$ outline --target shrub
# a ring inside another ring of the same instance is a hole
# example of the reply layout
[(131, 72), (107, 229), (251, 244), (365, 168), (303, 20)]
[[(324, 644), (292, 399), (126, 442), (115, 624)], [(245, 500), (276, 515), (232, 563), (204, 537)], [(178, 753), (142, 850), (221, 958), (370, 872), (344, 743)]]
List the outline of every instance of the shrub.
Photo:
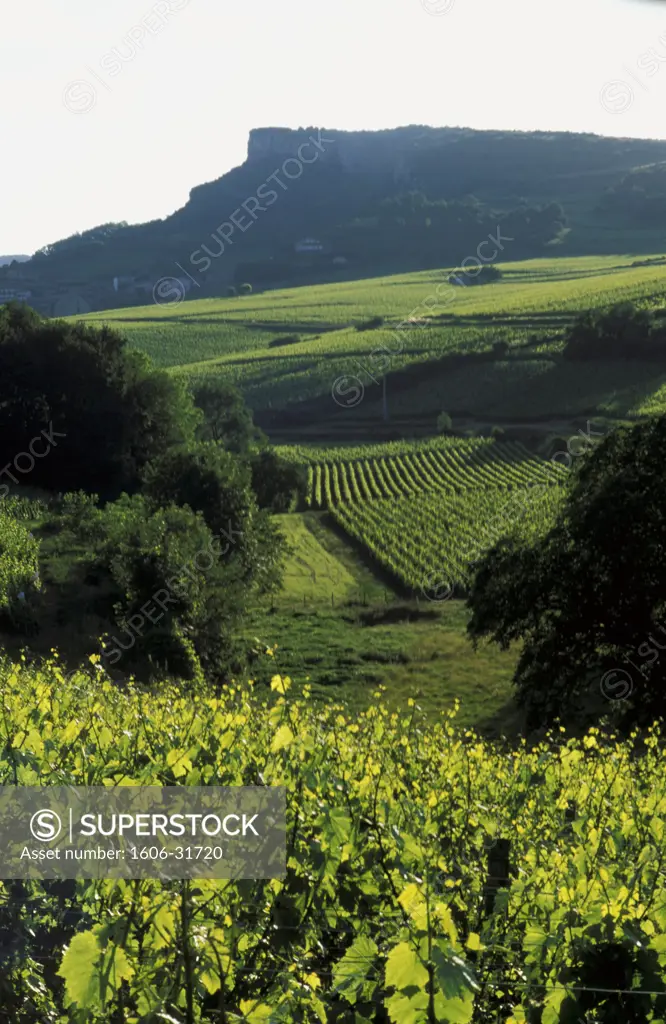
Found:
[(86, 494), (82, 491), (66, 493), (56, 504), (56, 514), (60, 529), (71, 530), (79, 540), (85, 540), (94, 541), (101, 538), (101, 530), (102, 512), (98, 506), (98, 496)]
[(227, 289), (227, 296), (230, 297), (235, 297), (238, 295), (238, 291), (236, 287), (234, 286), (229, 286)]
[(492, 354), (497, 359), (502, 359), (510, 352), (510, 346), (505, 340), (498, 340), (493, 343), (492, 348)]
[(253, 293), (253, 286), (249, 283), (243, 283), (240, 287), (240, 293), (245, 295)]
[(39, 578), (39, 543), (22, 523), (16, 520), (12, 515), (0, 510), (0, 615), (7, 617), (15, 624), (24, 617), (23, 604), (29, 605), (30, 599), (40, 587)]
[(505, 437), (505, 430), (502, 426), (494, 425), (490, 432), (490, 436), (495, 439), (499, 440)]
[(105, 641), (105, 658), (109, 666), (117, 665), (127, 655), (126, 668), (134, 661), (149, 662), (183, 679), (190, 680), (200, 678), (202, 666), (213, 672), (226, 672), (235, 657), (233, 632), (245, 606), (243, 583), (238, 574), (224, 568), (220, 555), (220, 547), (201, 514), (171, 505), (153, 511), (142, 496), (124, 497), (104, 510), (105, 539), (94, 566), (106, 572), (117, 588), (118, 598), (114, 608), (117, 627)]
[(355, 329), (360, 332), (380, 328), (384, 323), (384, 316), (376, 315), (367, 320), (357, 324)]
[(440, 433), (446, 433), (452, 430), (453, 425), (451, 416), (445, 412), (439, 414), (437, 421), (437, 431)]

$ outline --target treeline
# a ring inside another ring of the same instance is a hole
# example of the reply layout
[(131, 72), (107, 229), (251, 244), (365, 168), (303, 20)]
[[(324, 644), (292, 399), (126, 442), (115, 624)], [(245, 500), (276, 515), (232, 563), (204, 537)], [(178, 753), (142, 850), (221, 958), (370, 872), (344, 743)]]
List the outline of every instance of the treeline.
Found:
[(620, 219), (630, 220), (636, 224), (648, 227), (658, 227), (666, 224), (666, 163), (656, 163), (649, 166), (636, 168), (621, 178), (619, 182), (606, 190), (599, 203), (599, 211)]
[(581, 315), (567, 332), (563, 354), (567, 360), (619, 359), (657, 361), (666, 360), (666, 324), (663, 318), (663, 311), (640, 309), (630, 302), (623, 302), (601, 311), (587, 312)]

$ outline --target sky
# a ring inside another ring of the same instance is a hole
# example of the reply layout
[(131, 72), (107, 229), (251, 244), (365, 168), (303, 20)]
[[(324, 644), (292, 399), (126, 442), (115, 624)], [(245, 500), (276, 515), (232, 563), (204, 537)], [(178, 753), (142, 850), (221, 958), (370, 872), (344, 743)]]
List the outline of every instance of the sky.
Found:
[(427, 0), (112, 0), (3, 0), (0, 59), (3, 147), (0, 168), (0, 255), (26, 253), (71, 234), (110, 221), (141, 222), (167, 216), (186, 203), (191, 187), (217, 178), (245, 160), (249, 130), (258, 126), (313, 126), (350, 130), (387, 128), (410, 124), (532, 130), (567, 130), (636, 137), (666, 138), (666, 0)]

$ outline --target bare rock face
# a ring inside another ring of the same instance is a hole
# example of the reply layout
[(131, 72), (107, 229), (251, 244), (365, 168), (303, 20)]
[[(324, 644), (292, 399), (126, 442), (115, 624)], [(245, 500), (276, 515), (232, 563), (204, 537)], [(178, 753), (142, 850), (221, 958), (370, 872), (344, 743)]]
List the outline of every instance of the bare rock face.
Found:
[[(285, 128), (261, 128), (250, 131), (247, 162), (252, 163), (272, 158), (278, 162), (290, 158), (298, 158), (299, 147), (313, 140), (319, 144), (319, 159), (340, 166), (345, 170), (357, 173), (392, 173), (396, 179), (408, 176), (412, 159), (425, 148), (451, 141), (462, 135), (462, 130), (453, 128), (434, 129), (423, 126), (410, 126), (394, 129), (375, 131), (340, 131), (314, 127), (296, 130)], [(309, 157), (313, 150), (309, 149), (305, 151)]]

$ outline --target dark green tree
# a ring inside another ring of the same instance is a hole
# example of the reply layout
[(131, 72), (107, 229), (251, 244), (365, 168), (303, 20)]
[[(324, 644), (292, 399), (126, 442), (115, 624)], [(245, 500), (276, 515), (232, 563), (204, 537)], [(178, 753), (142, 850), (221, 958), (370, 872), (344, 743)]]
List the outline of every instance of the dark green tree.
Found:
[(639, 309), (632, 302), (622, 302), (606, 310), (588, 312), (579, 317), (568, 331), (564, 352), (565, 358), (573, 360), (606, 359), (610, 358), (643, 359), (663, 358), (666, 354), (666, 331), (651, 311)]
[(57, 491), (80, 490), (99, 493), (104, 498), (116, 497), (122, 490), (133, 490), (139, 485), (141, 470), (149, 460), (172, 445), (190, 441), (201, 416), (184, 387), (166, 373), (153, 370), (146, 356), (129, 348), (124, 338), (114, 331), (80, 323), (46, 322), (29, 310), (10, 306), (0, 310), (0, 463), (11, 471), (17, 455), (25, 453), (19, 472), (30, 473), (30, 483)]
[(222, 557), (220, 546), (200, 514), (172, 505), (155, 509), (141, 495), (125, 496), (107, 506), (102, 517), (105, 538), (96, 558), (96, 569), (105, 571), (115, 585), (117, 596), (114, 608), (115, 625), (106, 638), (104, 664), (109, 670), (114, 666), (127, 671), (147, 662), (155, 671), (163, 669), (184, 679), (202, 678), (202, 673), (227, 673), (236, 656), (234, 634), (246, 604), (247, 588), (238, 568)]
[(203, 422), (199, 431), (202, 439), (216, 441), (229, 451), (239, 454), (247, 454), (253, 445), (266, 440), (262, 431), (254, 425), (251, 412), (246, 405), (239, 390), (225, 381), (216, 379), (199, 386), (194, 393), (194, 401), (203, 414)]
[(171, 503), (189, 507), (192, 511), (201, 513), (207, 525), (220, 544), (222, 561), (234, 566), (248, 588), (255, 585), (262, 590), (271, 589), (277, 581), (281, 546), (280, 537), (265, 513), (259, 510), (252, 487), (251, 471), (247, 463), (214, 442), (199, 442), (188, 447), (173, 448), (148, 466), (144, 475), (144, 492), (157, 507)]
[(307, 476), (302, 468), (279, 457), (273, 449), (266, 447), (254, 453), (250, 459), (252, 486), (260, 508), (269, 510), (274, 513), (283, 513), (289, 511), (296, 496), (305, 492)]
[(666, 713), (666, 573), (666, 475), (663, 470), (666, 447), (666, 416), (611, 433), (588, 457), (581, 458), (561, 515), (549, 534), (531, 546), (508, 537), (495, 546), (480, 563), (468, 602), (472, 613), (468, 629), (475, 643), (486, 637), (505, 648), (518, 642), (522, 644), (514, 680), (519, 698), (527, 710), (529, 727), (551, 724), (557, 717), (578, 723), (616, 711), (624, 724), (646, 722)]

